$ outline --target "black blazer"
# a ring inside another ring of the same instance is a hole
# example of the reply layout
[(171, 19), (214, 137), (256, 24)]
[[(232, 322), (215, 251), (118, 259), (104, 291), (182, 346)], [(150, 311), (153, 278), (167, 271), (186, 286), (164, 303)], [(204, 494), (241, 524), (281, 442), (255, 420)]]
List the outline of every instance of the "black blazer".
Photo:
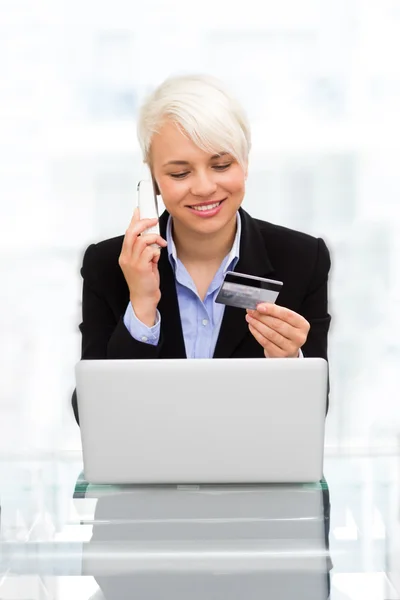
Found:
[[(166, 249), (162, 250), (159, 263), (161, 298), (158, 308), (161, 315), (161, 331), (159, 345), (153, 346), (136, 340), (130, 335), (123, 322), (123, 317), (129, 302), (129, 290), (118, 262), (123, 240), (123, 235), (88, 246), (84, 255), (81, 273), (83, 279), (82, 322), (79, 327), (82, 334), (82, 359), (129, 359), (186, 358), (185, 348), (174, 277)], [(253, 218), (241, 208), (242, 233), (240, 244), (240, 257), (234, 271), (281, 280), (284, 285), (276, 302), (302, 315), (311, 325), (308, 338), (302, 350), (305, 357), (321, 357), (327, 359), (327, 339), (330, 322), (327, 298), (327, 285), (330, 262), (329, 252), (322, 239)], [(255, 358), (264, 356), (263, 349), (249, 332), (244, 309), (226, 307), (213, 358)], [(165, 238), (168, 213), (164, 212), (160, 218), (160, 234)], [(75, 416), (79, 424), (76, 392), (73, 393), (72, 403)]]

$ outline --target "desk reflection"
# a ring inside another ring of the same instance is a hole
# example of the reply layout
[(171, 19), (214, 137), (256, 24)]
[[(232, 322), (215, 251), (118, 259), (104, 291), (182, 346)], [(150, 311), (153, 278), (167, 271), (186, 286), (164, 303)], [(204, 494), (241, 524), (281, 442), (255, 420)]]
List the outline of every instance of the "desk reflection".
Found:
[(94, 495), (98, 497), (91, 541), (85, 545), (82, 564), (82, 574), (94, 576), (104, 597), (108, 599), (147, 598), (183, 599), (250, 599), (266, 598), (319, 600), (329, 597), (331, 564), (328, 545), (330, 510), (329, 489), (325, 482), (316, 485), (184, 486), (129, 487), (103, 493), (99, 487)]

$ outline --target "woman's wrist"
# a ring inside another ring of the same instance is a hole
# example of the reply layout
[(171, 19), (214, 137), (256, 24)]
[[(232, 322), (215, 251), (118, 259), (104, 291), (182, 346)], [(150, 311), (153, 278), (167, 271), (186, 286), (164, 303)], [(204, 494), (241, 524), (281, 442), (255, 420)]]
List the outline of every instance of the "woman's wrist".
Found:
[(157, 305), (155, 304), (153, 305), (148, 301), (141, 303), (141, 302), (131, 298), (130, 301), (135, 314), (138, 320), (148, 327), (152, 327), (155, 325), (157, 317)]

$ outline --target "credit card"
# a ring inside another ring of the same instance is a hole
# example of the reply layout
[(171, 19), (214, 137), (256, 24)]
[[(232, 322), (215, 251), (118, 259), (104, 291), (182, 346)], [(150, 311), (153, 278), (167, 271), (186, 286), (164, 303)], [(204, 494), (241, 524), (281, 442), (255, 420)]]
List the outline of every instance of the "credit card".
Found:
[(218, 292), (215, 302), (235, 307), (246, 309), (256, 309), (258, 304), (262, 302), (275, 303), (283, 285), (283, 282), (234, 272), (228, 271)]

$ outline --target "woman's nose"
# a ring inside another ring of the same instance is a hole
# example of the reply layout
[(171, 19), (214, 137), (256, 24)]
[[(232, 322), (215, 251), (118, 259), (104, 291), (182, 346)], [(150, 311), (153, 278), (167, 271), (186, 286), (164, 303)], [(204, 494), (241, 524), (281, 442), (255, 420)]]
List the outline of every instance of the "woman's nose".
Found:
[(217, 184), (210, 175), (206, 174), (198, 174), (193, 178), (191, 189), (191, 193), (196, 196), (203, 196), (205, 197), (210, 196), (214, 193), (217, 188)]

